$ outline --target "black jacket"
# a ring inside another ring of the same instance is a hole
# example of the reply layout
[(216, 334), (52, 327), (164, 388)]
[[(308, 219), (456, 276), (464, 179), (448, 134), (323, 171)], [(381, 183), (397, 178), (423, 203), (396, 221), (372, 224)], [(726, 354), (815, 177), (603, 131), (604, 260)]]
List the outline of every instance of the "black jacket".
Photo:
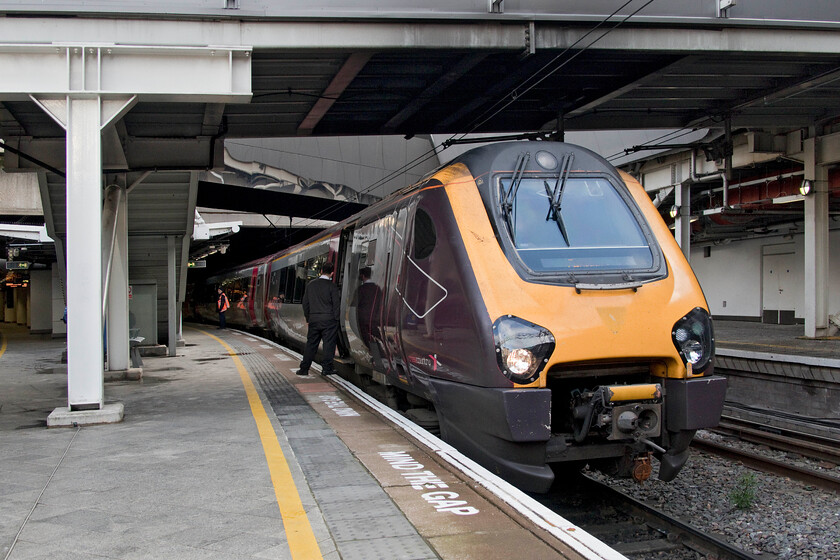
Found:
[(340, 293), (338, 288), (330, 279), (318, 278), (308, 283), (305, 289), (302, 301), (304, 315), (307, 322), (331, 320), (339, 321), (340, 311)]

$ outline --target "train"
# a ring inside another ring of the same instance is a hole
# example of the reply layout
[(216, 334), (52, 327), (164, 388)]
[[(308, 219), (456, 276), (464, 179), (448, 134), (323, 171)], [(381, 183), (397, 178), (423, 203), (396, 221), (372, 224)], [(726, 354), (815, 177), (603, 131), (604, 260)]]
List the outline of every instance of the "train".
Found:
[(616, 476), (647, 480), (658, 460), (658, 479), (671, 482), (686, 462), (695, 430), (717, 426), (723, 407), (727, 379), (714, 373), (714, 336), (712, 319), (699, 283), (669, 229), (639, 182), (587, 148), (561, 142), (507, 141), (472, 148), (418, 181), (294, 246), (211, 277), (194, 292), (189, 312), (204, 320), (217, 319), (215, 289), (222, 286), (231, 302), (227, 323), (269, 332), (292, 346), (303, 347), (307, 328), (300, 302), (307, 282), (318, 276), (322, 263), (333, 262), (341, 299), (338, 357), (345, 375), (379, 399), (431, 430), (469, 457), (522, 490), (544, 494), (571, 469), (587, 466)]

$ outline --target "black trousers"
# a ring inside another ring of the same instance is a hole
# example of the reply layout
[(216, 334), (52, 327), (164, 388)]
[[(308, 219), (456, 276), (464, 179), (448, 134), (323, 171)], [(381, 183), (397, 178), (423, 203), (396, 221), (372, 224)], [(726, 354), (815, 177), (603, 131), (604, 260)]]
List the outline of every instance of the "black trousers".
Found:
[(226, 328), (226, 322), (225, 313), (226, 312), (223, 311), (219, 312), (219, 328), (224, 329)]
[(319, 345), (323, 339), (323, 350), (324, 354), (322, 362), (322, 370), (324, 374), (330, 374), (335, 372), (333, 361), (336, 348), (338, 332), (338, 322), (332, 319), (309, 322), (307, 340), (302, 360), (300, 364), (300, 373), (308, 372), (317, 351)]

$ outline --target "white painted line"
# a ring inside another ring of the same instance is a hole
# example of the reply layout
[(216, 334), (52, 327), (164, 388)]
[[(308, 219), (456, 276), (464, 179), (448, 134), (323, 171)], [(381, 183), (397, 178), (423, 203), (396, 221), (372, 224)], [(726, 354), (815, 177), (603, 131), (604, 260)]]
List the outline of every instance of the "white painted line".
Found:
[(284, 353), (276, 353), (278, 354), (274, 354), (275, 358), (276, 358), (282, 361), (291, 361), (292, 359), (291, 357)]
[(774, 361), (821, 367), (836, 368), (840, 368), (840, 360), (836, 359), (814, 357), (810, 356), (792, 355), (764, 352), (749, 351), (724, 348), (715, 348), (715, 355), (738, 358), (760, 360)]
[(270, 348), (270, 346), (266, 344), (263, 344), (259, 345), (259, 348), (263, 348), (265, 349)]
[(322, 395), (318, 397), (326, 406), (339, 416), (346, 417), (360, 417), (360, 414), (354, 410), (337, 395)]
[(356, 387), (337, 375), (331, 375), (330, 380), (336, 383), (428, 447), (444, 460), (490, 491), (527, 518), (550, 533), (586, 558), (592, 560), (628, 560), (625, 556), (614, 550), (604, 543), (528, 496), (523, 492), (476, 463), (448, 444), (361, 391)]
[[(363, 392), (353, 385), (337, 375), (327, 375), (329, 380), (340, 386), (385, 418), (391, 421), (413, 437), (421, 442), (444, 460), (484, 487), (528, 519), (554, 536), (588, 560), (630, 560), (585, 531), (549, 509), (515, 487), (476, 463), (445, 442)], [(302, 357), (293, 351), (267, 339), (260, 339), (267, 343), (292, 355)], [(320, 371), (318, 364), (311, 364)]]

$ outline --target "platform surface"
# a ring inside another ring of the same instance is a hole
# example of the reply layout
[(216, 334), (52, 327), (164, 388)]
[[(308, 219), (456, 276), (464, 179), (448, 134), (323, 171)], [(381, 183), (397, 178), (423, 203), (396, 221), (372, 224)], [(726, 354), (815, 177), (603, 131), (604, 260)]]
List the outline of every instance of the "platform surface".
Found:
[(185, 329), (186, 347), (178, 349), (178, 357), (146, 357), (142, 381), (117, 381), (105, 383), (106, 402), (123, 402), (126, 417), (118, 424), (46, 429), (49, 412), (66, 404), (66, 367), (59, 363), (65, 342), (27, 333), (25, 328), (0, 324), (4, 344), (0, 364), (0, 558), (21, 559), (295, 559), (504, 559), (524, 556), (532, 560), (582, 557), (459, 473), (319, 374), (302, 379), (295, 376), (296, 358), (260, 340), (231, 331)]
[(840, 359), (840, 337), (835, 337), (824, 339), (808, 339), (804, 337), (804, 325), (780, 325), (746, 321), (715, 320), (714, 326), (717, 349), (738, 350), (792, 356), (801, 356), (815, 358)]

